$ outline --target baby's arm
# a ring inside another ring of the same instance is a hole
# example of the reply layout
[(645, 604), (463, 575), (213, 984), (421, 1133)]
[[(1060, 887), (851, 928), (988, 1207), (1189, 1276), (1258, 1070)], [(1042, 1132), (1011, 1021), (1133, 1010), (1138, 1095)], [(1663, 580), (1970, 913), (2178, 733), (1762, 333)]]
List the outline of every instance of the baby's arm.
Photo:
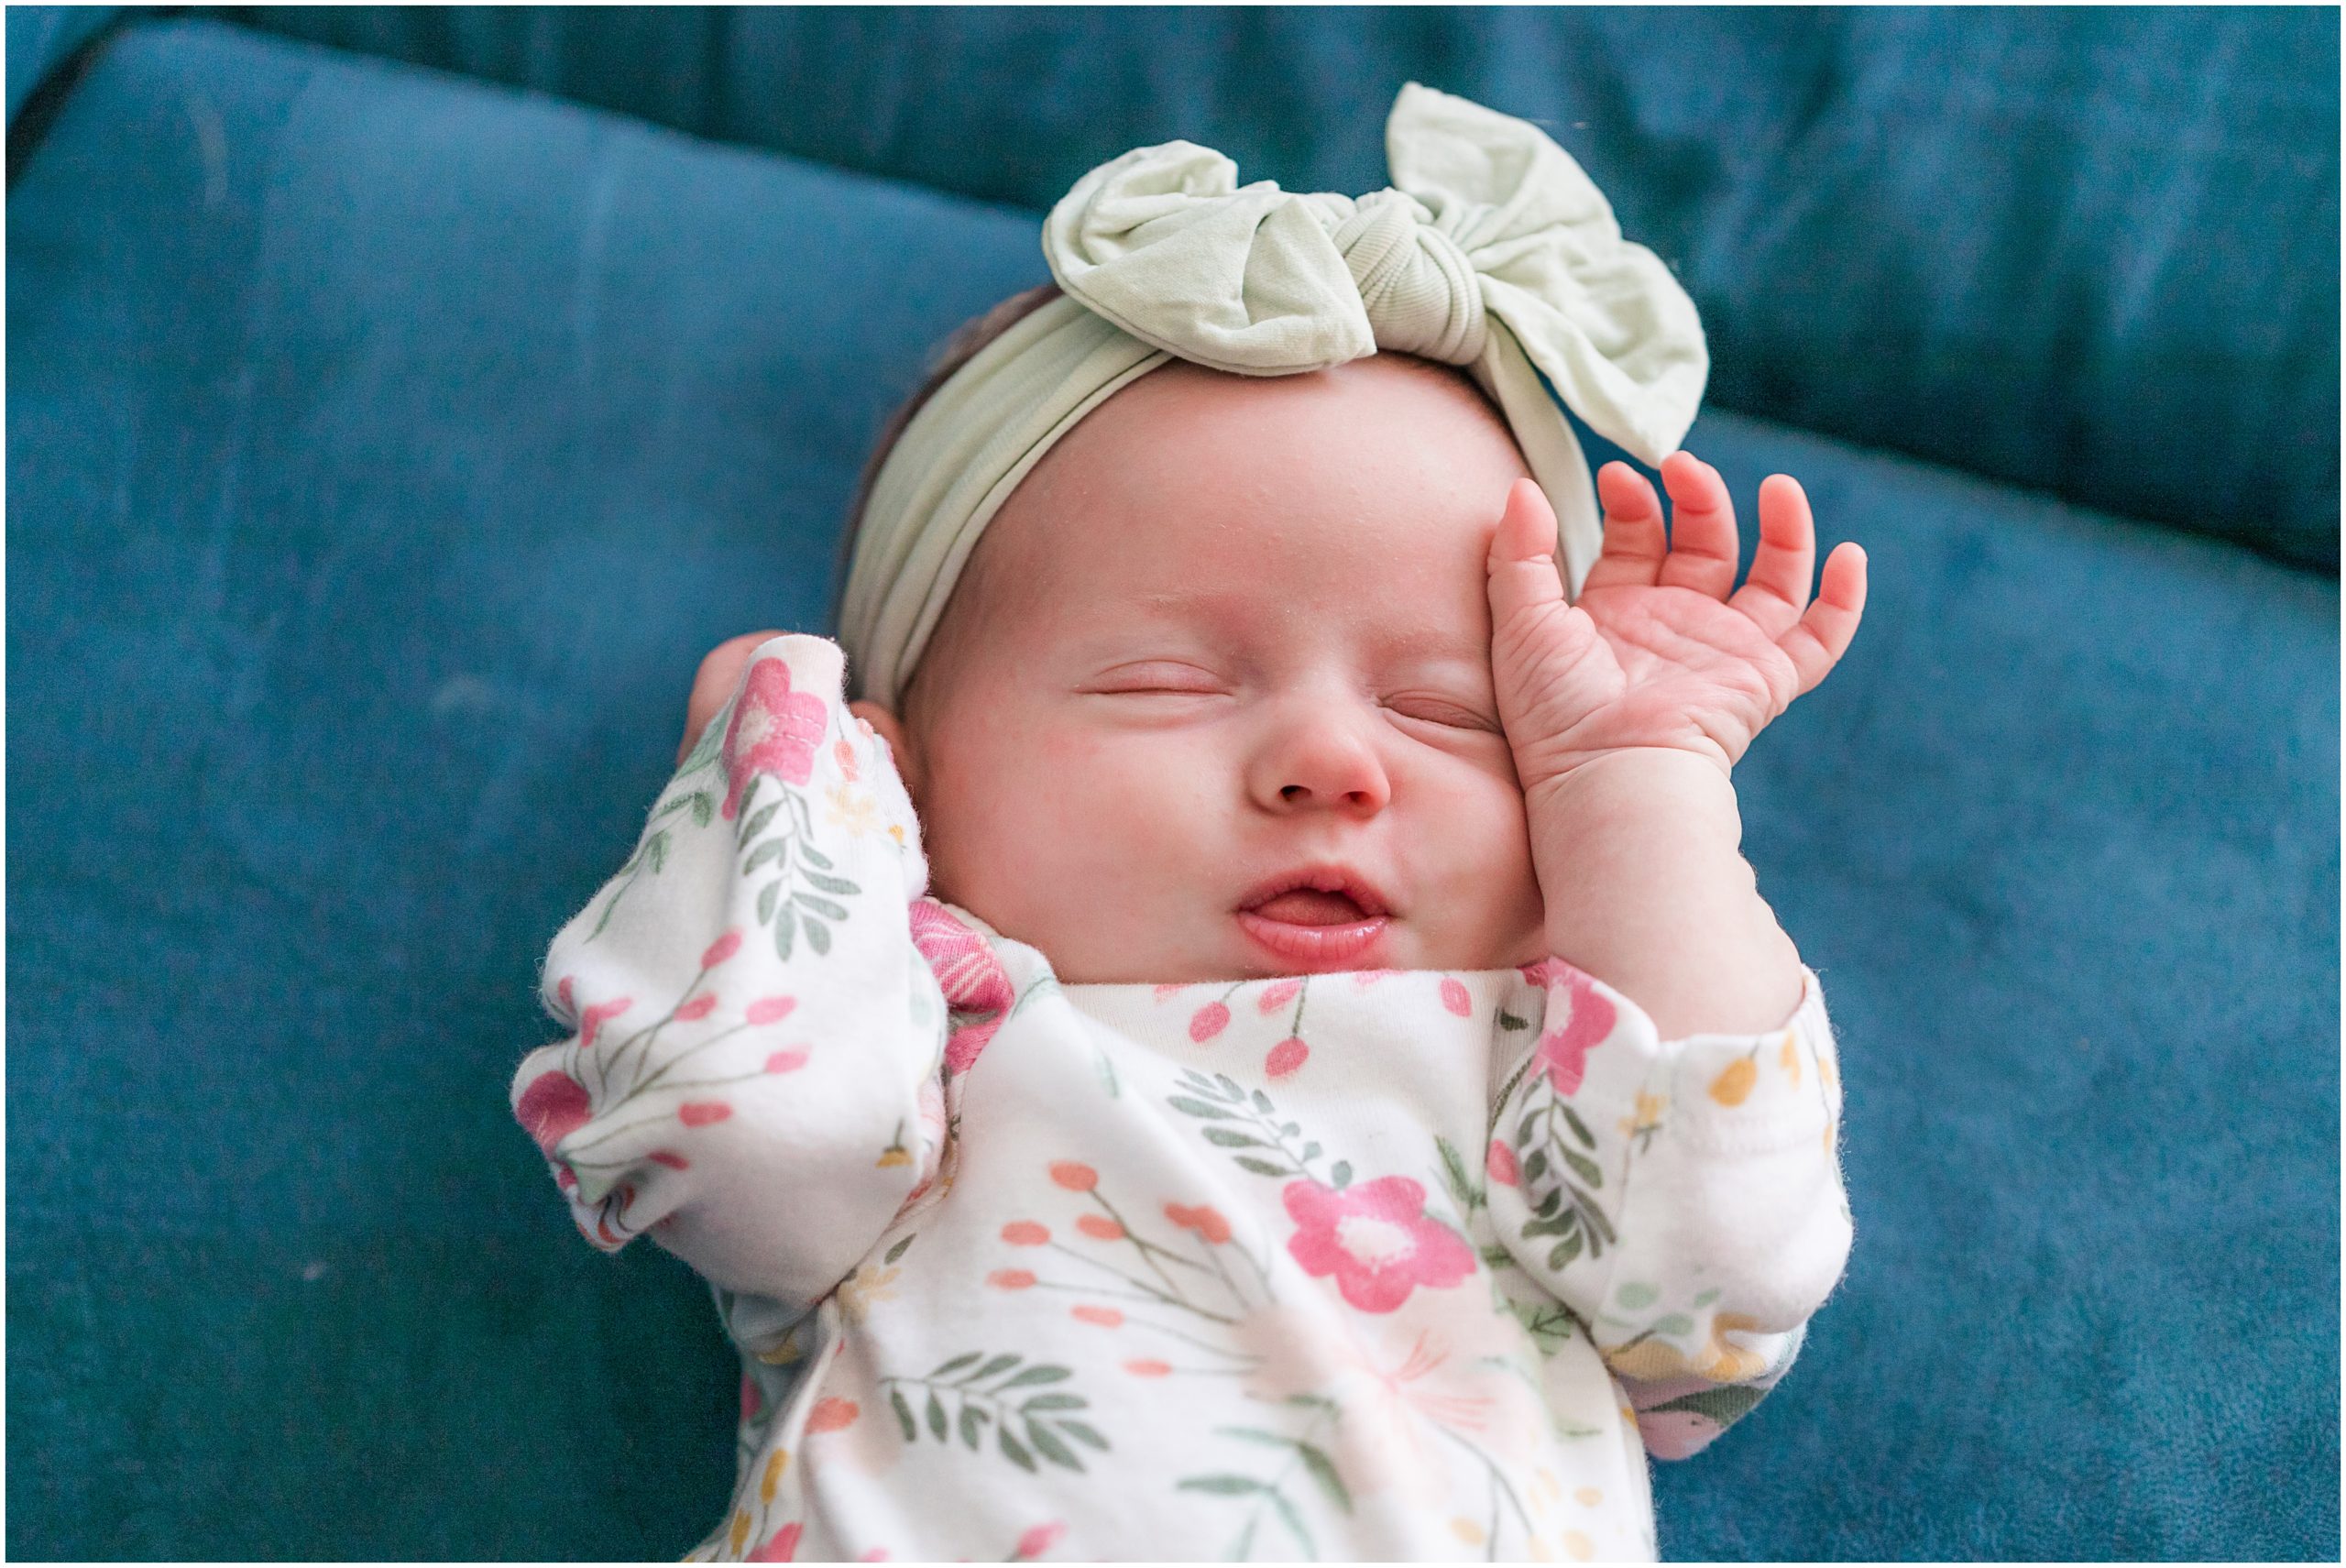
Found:
[(1826, 564), (1822, 596), (1809, 603), (1814, 528), (1799, 486), (1780, 475), (1761, 486), (1760, 542), (1748, 585), (1733, 594), (1738, 557), (1732, 504), (1716, 471), (1683, 452), (1661, 466), (1676, 507), (1671, 541), (1651, 487), (1624, 464), (1600, 473), (1606, 515), (1603, 554), (1570, 605), (1551, 555), (1555, 521), (1536, 485), (1516, 484), (1489, 552), (1495, 685), (1525, 796), (1551, 954), (1547, 1025), (1506, 1080), (1494, 1109), (1492, 1168), (1518, 1177), (1492, 1186), (1493, 1218), (1511, 1253), (1571, 1310), (1630, 1390), (1655, 1453), (1688, 1453), (1751, 1404), (1790, 1360), (1803, 1324), (1840, 1276), (1851, 1230), (1833, 1145), (1839, 1107), (1838, 1070), (1819, 987), (1764, 903), (1744, 859), (1730, 771), (1758, 732), (1827, 674), (1854, 636), (1865, 597), (1864, 553), (1844, 544)]
[(1485, 1157), (1491, 1223), (1508, 1254), (1566, 1310), (1551, 1327), (1585, 1332), (1622, 1384), (1655, 1456), (1684, 1457), (1749, 1409), (1789, 1365), (1805, 1323), (1841, 1277), (1851, 1225), (1835, 1149), (1840, 1103), (1838, 1063), (1817, 977), (1800, 968), (1801, 1001), (1787, 1021), (1766, 1032), (1662, 1040), (1650, 1017), (1621, 992), (1559, 959), (1536, 970), (1547, 992), (1543, 1026), (1505, 1062)]
[(908, 907), (926, 880), (913, 815), (882, 744), (843, 709), (840, 651), (824, 639), (790, 635), (760, 645), (653, 808), (634, 856), (554, 940), (543, 970), (544, 1004), (573, 1034), (529, 1056), (512, 1083), (514, 1113), (540, 1144), (588, 1240), (609, 1251), (646, 1231), (716, 1284), (804, 1309), (825, 1294), (860, 1261), (923, 1179), (947, 1014), (931, 973), (910, 938)]

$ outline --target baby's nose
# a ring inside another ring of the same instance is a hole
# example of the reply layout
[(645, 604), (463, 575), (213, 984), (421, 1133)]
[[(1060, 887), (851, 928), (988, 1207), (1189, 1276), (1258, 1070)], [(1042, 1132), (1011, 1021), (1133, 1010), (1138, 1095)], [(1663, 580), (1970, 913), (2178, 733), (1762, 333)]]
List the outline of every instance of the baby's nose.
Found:
[(1255, 762), (1255, 794), (1267, 807), (1282, 810), (1340, 809), (1366, 815), (1384, 809), (1390, 800), (1390, 783), (1376, 752), (1365, 739), (1335, 723), (1321, 722), (1288, 730), (1273, 740)]

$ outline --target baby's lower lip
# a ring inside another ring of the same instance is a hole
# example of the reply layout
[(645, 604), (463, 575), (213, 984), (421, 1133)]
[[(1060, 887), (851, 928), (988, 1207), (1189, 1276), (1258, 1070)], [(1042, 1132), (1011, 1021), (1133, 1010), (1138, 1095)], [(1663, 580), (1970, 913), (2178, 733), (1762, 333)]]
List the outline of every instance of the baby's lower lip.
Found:
[(1236, 918), (1252, 940), (1284, 962), (1317, 971), (1338, 971), (1365, 966), (1390, 920), (1388, 916), (1379, 916), (1337, 925), (1306, 925), (1269, 918), (1250, 910), (1237, 911)]

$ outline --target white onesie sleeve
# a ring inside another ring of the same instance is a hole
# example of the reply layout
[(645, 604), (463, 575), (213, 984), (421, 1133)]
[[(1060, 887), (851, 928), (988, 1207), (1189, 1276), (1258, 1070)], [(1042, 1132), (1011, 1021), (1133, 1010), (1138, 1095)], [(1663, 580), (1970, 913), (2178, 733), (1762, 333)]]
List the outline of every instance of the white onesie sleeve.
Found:
[(1530, 971), (1546, 988), (1541, 1026), (1514, 1034), (1492, 1114), (1490, 1217), (1507, 1251), (1569, 1311), (1624, 1387), (1650, 1454), (1668, 1459), (1693, 1453), (1751, 1408), (1789, 1365), (1808, 1320), (1841, 1277), (1851, 1240), (1850, 1218), (1835, 1146), (1842, 1098), (1834, 1041), (1816, 974), (1803, 966), (1803, 997), (1787, 1025), (1764, 1034), (1659, 1040), (1651, 1017), (1620, 992), (1556, 959)]
[(851, 1270), (932, 1170), (946, 1007), (909, 931), (908, 906), (926, 883), (913, 811), (879, 738), (844, 709), (842, 652), (826, 639), (787, 635), (760, 645), (732, 696), (657, 800), (633, 856), (554, 940), (543, 966), (543, 1001), (572, 1035), (529, 1055), (511, 1083), (513, 1111), (542, 1148), (587, 1239), (611, 1251), (645, 1231), (718, 1286), (806, 1310)]

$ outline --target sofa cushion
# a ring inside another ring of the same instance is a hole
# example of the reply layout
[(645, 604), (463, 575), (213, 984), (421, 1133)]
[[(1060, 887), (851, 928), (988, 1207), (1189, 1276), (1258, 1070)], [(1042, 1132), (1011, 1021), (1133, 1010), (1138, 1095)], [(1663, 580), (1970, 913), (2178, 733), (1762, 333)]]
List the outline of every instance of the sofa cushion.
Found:
[[(951, 325), (1043, 275), (1031, 216), (204, 22), (135, 27), (102, 50), (9, 195), (7, 1549), (16, 1557), (673, 1557), (718, 1519), (731, 1475), (733, 1376), (705, 1290), (661, 1254), (606, 1259), (577, 1239), (504, 1105), (512, 1066), (558, 1030), (535, 1007), (535, 967), (552, 934), (623, 857), (668, 768), (695, 661), (723, 636), (767, 626), (821, 630), (836, 529), (868, 442)], [(1745, 496), (1770, 467), (1806, 480), (1826, 534), (1868, 544), (1875, 593), (1856, 650), (1738, 769), (1760, 885), (1830, 989), (1845, 1058), (1857, 1251), (1791, 1382), (1717, 1446), (1658, 1477), (1663, 1549), (1675, 1557), (2238, 1557), (2334, 1555), (2337, 1517), (2337, 589), (2227, 545), (2104, 517), (1759, 422), (1713, 413), (1690, 438)]]
[(1357, 194), (1386, 183), (1382, 126), (1399, 86), (1409, 78), (1539, 121), (1592, 171), (1635, 236), (1671, 260), (1701, 306), (1715, 346), (1714, 403), (2018, 482), (2098, 509), (2220, 532), (2297, 562), (2335, 569), (2339, 560), (2339, 17), (2306, 7), (707, 7), (606, 8), (236, 7), (244, 22), (581, 98), (695, 130), (1042, 212), (1087, 170), (1131, 147), (1182, 136), (1228, 152), (1244, 179)]

